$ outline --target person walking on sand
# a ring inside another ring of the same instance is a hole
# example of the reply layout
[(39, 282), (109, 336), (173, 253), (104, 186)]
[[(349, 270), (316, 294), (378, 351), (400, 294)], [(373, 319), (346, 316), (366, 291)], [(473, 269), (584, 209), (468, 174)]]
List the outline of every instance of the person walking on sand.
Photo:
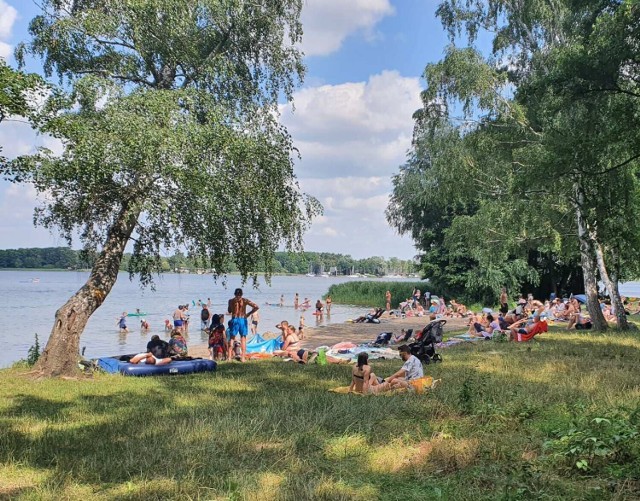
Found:
[(390, 311), (391, 307), (391, 294), (390, 290), (387, 290), (385, 294), (386, 310), (387, 312)]
[[(228, 301), (228, 311), (231, 316), (229, 327), (229, 336), (232, 340), (239, 334), (241, 338), (241, 362), (245, 362), (246, 352), (246, 337), (248, 333), (248, 323), (247, 318), (259, 310), (259, 306), (247, 299), (243, 297), (243, 292), (241, 288), (237, 288), (234, 292), (234, 297)], [(252, 308), (250, 312), (247, 313), (248, 306)], [(231, 341), (230, 346), (234, 345)], [(231, 352), (228, 356), (231, 357)]]

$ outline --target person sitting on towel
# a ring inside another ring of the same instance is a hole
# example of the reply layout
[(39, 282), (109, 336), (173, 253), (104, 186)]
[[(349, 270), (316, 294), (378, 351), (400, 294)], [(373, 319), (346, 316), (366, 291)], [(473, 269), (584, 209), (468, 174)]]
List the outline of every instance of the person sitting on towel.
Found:
[(352, 371), (352, 381), (348, 391), (352, 392), (363, 393), (365, 394), (372, 393), (371, 387), (379, 385), (377, 378), (368, 364), (368, 355), (365, 351), (358, 355), (357, 362)]
[(169, 342), (169, 355), (179, 357), (186, 357), (188, 354), (188, 350), (186, 341), (182, 334), (179, 330), (175, 329), (171, 333), (171, 338)]
[(173, 360), (169, 356), (169, 344), (165, 341), (160, 339), (159, 335), (153, 335), (150, 341), (147, 345), (147, 352), (138, 354), (131, 359), (129, 363), (136, 364), (142, 361), (151, 365), (164, 365), (169, 363)]
[(371, 384), (369, 388), (368, 392), (374, 394), (397, 389), (407, 388), (411, 388), (411, 382), (424, 377), (423, 367), (419, 359), (410, 353), (410, 349), (408, 345), (401, 345), (398, 349), (401, 357), (404, 362), (403, 366), (395, 373), (378, 384)]

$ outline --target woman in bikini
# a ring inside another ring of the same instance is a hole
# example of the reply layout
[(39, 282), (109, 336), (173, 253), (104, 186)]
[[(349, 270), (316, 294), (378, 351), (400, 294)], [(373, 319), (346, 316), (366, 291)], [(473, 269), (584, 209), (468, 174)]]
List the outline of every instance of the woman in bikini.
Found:
[(374, 393), (371, 389), (374, 386), (378, 386), (378, 380), (368, 364), (368, 354), (364, 352), (358, 355), (356, 366), (353, 367), (352, 374), (352, 381), (348, 391), (367, 394), (368, 393)]

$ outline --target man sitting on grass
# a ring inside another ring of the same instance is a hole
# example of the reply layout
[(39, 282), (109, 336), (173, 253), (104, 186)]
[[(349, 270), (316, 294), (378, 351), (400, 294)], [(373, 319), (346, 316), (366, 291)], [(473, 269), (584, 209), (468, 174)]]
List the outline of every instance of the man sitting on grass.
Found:
[(419, 379), (424, 376), (422, 364), (419, 359), (410, 353), (410, 349), (408, 345), (403, 345), (397, 348), (404, 363), (400, 370), (395, 373), (379, 384), (372, 383), (369, 388), (369, 392), (374, 394), (392, 390), (411, 387), (411, 381)]

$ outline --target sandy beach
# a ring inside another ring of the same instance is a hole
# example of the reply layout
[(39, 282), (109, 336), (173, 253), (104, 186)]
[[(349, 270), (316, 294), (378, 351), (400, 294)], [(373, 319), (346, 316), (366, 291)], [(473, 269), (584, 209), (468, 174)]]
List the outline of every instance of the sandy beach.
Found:
[[(349, 341), (357, 344), (374, 340), (381, 332), (391, 332), (395, 335), (400, 333), (401, 329), (407, 329), (412, 328), (416, 331), (421, 330), (429, 321), (427, 317), (412, 317), (400, 318), (384, 313), (379, 324), (346, 322), (317, 327), (305, 327), (304, 331), (305, 337), (301, 343), (304, 348), (314, 349), (320, 346), (330, 346), (343, 341)], [(467, 328), (468, 319), (463, 318), (448, 319), (444, 328), (445, 332), (462, 330)], [(208, 357), (207, 345), (202, 344), (189, 346), (189, 355), (196, 357)], [(279, 332), (274, 326), (272, 330), (268, 330), (261, 334), (264, 338), (269, 339), (278, 336)]]

